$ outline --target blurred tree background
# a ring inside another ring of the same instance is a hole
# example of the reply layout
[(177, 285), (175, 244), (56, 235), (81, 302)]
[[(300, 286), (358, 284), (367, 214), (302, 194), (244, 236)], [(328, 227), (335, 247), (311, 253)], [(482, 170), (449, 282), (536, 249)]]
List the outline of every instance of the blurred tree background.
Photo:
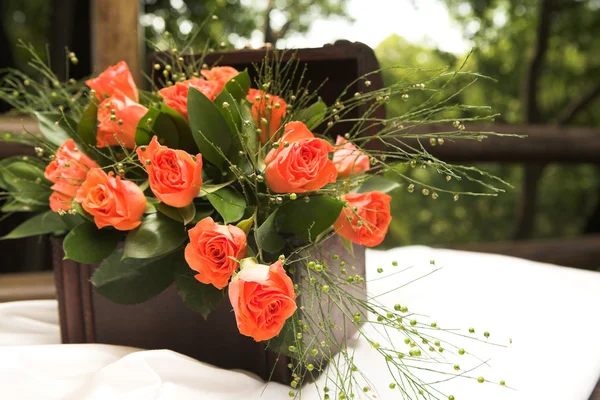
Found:
[[(491, 105), (498, 114), (497, 123), (577, 125), (600, 128), (600, 28), (600, 1), (552, 0), (442, 0), (463, 29), (464, 36), (475, 44), (477, 49), (469, 60), (466, 69), (499, 79), (497, 83), (482, 80), (462, 94), (460, 100), (465, 103)], [(497, 197), (463, 197), (455, 204), (451, 197), (442, 195), (436, 200), (418, 194), (398, 193), (392, 205), (397, 216), (386, 244), (390, 246), (399, 243), (458, 243), (481, 242), (526, 238), (567, 237), (600, 230), (600, 172), (592, 165), (503, 166), (487, 164), (481, 167), (514, 184), (517, 188)], [(392, 36), (381, 43), (375, 50), (383, 67), (396, 64), (433, 68), (444, 64), (454, 66), (465, 61), (463, 57), (408, 43), (398, 36)], [(421, 170), (412, 170), (420, 179), (428, 182), (439, 177)], [(397, 79), (397, 72), (387, 71), (384, 77), (388, 83)], [(393, 115), (396, 107), (407, 107), (398, 101), (388, 107), (388, 112)], [(464, 190), (472, 186), (466, 182), (458, 184)], [(432, 207), (422, 207), (424, 202)]]
[[(460, 102), (492, 106), (500, 115), (496, 122), (516, 124), (563, 124), (600, 127), (600, 25), (600, 0), (439, 0), (461, 27), (466, 38), (473, 42), (477, 49), (470, 57), (465, 69), (497, 78), (499, 83), (483, 80), (460, 95)], [(463, 197), (456, 203), (450, 195), (441, 195), (437, 200), (399, 188), (393, 204), (395, 217), (386, 245), (462, 243), (494, 241), (530, 237), (538, 238), (575, 236), (585, 232), (600, 231), (600, 172), (591, 165), (562, 166), (556, 165), (500, 165), (488, 164), (481, 167), (514, 184), (517, 188), (497, 197)], [(143, 12), (140, 21), (147, 41), (165, 47), (163, 34), (167, 31), (185, 40), (211, 15), (219, 17), (208, 25), (208, 34), (194, 38), (194, 46), (203, 47), (208, 36), (213, 42), (236, 47), (266, 43), (284, 43), (289, 36), (307, 32), (314, 20), (333, 17), (350, 20), (346, 0), (142, 0)], [(60, 35), (70, 29), (71, 37), (80, 40), (70, 45), (82, 61), (77, 72), (80, 76), (91, 73), (89, 58), (89, 39), (80, 33), (89, 21), (82, 17), (71, 25), (58, 23), (64, 10), (55, 5), (69, 3), (76, 10), (75, 15), (89, 15), (89, 2), (76, 0), (1, 0), (0, 5), (0, 66), (26, 67), (26, 58), (13, 44), (20, 38), (35, 45), (39, 52), (44, 52), (46, 43), (60, 43)], [(448, 53), (408, 42), (394, 34), (377, 46), (376, 51), (382, 67), (401, 65), (434, 69), (462, 64), (466, 56)], [(432, 171), (415, 169), (406, 172), (423, 181), (434, 183), (440, 176)], [(417, 97), (406, 103), (400, 99), (389, 104), (388, 113), (392, 116), (410, 106)], [(54, 47), (50, 50), (56, 65), (62, 63), (63, 49)], [(384, 73), (384, 80), (391, 82), (399, 77), (401, 70), (389, 70)], [(456, 190), (475, 190), (468, 182), (450, 182)], [(88, 46), (80, 44), (87, 39)]]

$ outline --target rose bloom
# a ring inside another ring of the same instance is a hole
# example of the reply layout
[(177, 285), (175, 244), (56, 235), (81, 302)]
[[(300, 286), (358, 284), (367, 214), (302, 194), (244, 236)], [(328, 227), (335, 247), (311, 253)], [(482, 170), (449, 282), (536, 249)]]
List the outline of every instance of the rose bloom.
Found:
[(192, 79), (177, 83), (169, 87), (161, 89), (158, 93), (164, 100), (166, 105), (174, 109), (187, 119), (188, 119), (187, 103), (189, 87), (191, 86), (205, 95), (209, 100), (214, 101), (221, 89), (219, 83), (198, 78), (192, 78)]
[(271, 339), (279, 334), (286, 320), (293, 315), (297, 307), (295, 301), (296, 297), (291, 279), (284, 271), (282, 261), (278, 261), (270, 266), (258, 264), (243, 266), (241, 270), (231, 281), (229, 285), (229, 296), (236, 318), (238, 328), (241, 334), (252, 337), (257, 342)]
[(389, 225), (391, 221), (390, 208), (391, 197), (389, 195), (376, 191), (364, 193), (350, 193), (342, 197), (348, 203), (348, 207), (344, 207), (340, 215), (334, 225), (337, 234), (357, 244), (373, 247), (379, 245), (384, 239), (387, 233)]
[(202, 184), (202, 157), (200, 153), (194, 157), (182, 150), (175, 150), (159, 144), (155, 135), (148, 146), (141, 146), (137, 148), (138, 157), (148, 173), (149, 185), (155, 196), (162, 202), (168, 205), (179, 208), (189, 205), (198, 194)]
[[(252, 115), (257, 127), (260, 127), (262, 133), (260, 139), (263, 144), (267, 143), (276, 133), (281, 126), (282, 122), (286, 115), (287, 111), (287, 105), (285, 101), (279, 97), (268, 94), (263, 91), (255, 89), (250, 89), (247, 96), (247, 100), (253, 104), (252, 109)], [(272, 106), (271, 110), (267, 109), (267, 106)], [(270, 96), (268, 100), (264, 97), (267, 95)], [(266, 122), (266, 126), (263, 122), (263, 117)]]
[(333, 161), (338, 172), (338, 176), (345, 178), (353, 175), (360, 174), (369, 170), (370, 168), (369, 157), (363, 152), (357, 149), (355, 145), (344, 138), (337, 135), (336, 146), (333, 157)]
[(185, 249), (185, 258), (190, 268), (198, 272), (195, 276), (197, 280), (205, 284), (211, 284), (220, 289), (226, 287), (231, 277), (238, 267), (239, 262), (234, 259), (240, 260), (246, 256), (247, 250), (246, 234), (238, 227), (231, 225), (227, 226), (216, 224), (212, 218), (208, 217), (202, 220), (193, 228), (188, 231), (190, 242)]
[(73, 139), (68, 139), (59, 148), (56, 152), (55, 157), (48, 165), (45, 170), (44, 175), (47, 179), (54, 183), (51, 188), (54, 192), (50, 197), (50, 208), (56, 213), (59, 209), (66, 210), (71, 209), (71, 203), (81, 185), (85, 179), (90, 169), (99, 167), (98, 165), (82, 152), (77, 147)]
[(226, 83), (239, 74), (239, 71), (232, 67), (228, 66), (222, 67), (214, 67), (210, 69), (202, 69), (201, 73), (208, 81), (212, 81), (217, 82), (219, 86), (218, 93), (222, 90)]
[[(337, 171), (334, 164), (329, 158), (329, 153), (335, 149), (328, 141), (314, 137), (303, 122), (288, 122), (285, 127), (285, 132), (277, 148), (271, 149), (265, 160), (266, 166), (265, 176), (267, 184), (272, 191), (278, 193), (301, 193), (319, 189), (328, 184), (336, 181)], [(287, 142), (288, 146), (283, 145)]]
[(94, 168), (89, 172), (85, 181), (78, 191), (75, 200), (81, 204), (82, 208), (92, 216), (96, 225), (100, 229), (107, 226), (111, 226), (122, 231), (132, 230), (141, 224), (141, 219), (146, 207), (146, 200), (142, 191), (134, 182), (123, 180), (119, 176), (115, 177), (113, 171), (108, 174), (98, 168)]
[(96, 78), (85, 81), (87, 86), (96, 91), (97, 98), (101, 101), (106, 97), (112, 97), (118, 91), (138, 103), (139, 99), (138, 90), (134, 81), (132, 75), (126, 62), (122, 61), (117, 64), (108, 68)]
[[(98, 109), (98, 124), (96, 136), (97, 142), (97, 147), (118, 146), (122, 144), (127, 148), (132, 149), (135, 145), (135, 137), (138, 123), (143, 116), (148, 112), (148, 109), (120, 93), (118, 93), (111, 97), (106, 99), (101, 102)], [(114, 119), (111, 113), (114, 109)]]

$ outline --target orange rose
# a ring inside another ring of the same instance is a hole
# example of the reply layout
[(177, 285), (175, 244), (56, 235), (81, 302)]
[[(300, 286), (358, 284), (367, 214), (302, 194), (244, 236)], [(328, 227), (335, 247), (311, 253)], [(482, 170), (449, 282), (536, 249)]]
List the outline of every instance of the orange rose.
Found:
[(195, 276), (197, 280), (205, 284), (211, 284), (220, 289), (226, 287), (231, 277), (238, 267), (239, 262), (234, 259), (240, 260), (246, 256), (247, 249), (246, 234), (239, 228), (232, 225), (217, 225), (212, 218), (208, 217), (202, 220), (193, 228), (188, 231), (190, 242), (185, 249), (185, 258), (190, 268), (198, 272)]
[(208, 81), (212, 81), (217, 82), (219, 86), (218, 93), (222, 90), (226, 83), (239, 74), (239, 73), (235, 68), (228, 66), (222, 67), (214, 67), (211, 69), (202, 69), (201, 73)]
[(360, 174), (369, 170), (370, 168), (369, 157), (363, 152), (357, 149), (355, 145), (338, 135), (336, 142), (336, 149), (333, 156), (333, 161), (338, 172), (338, 177), (348, 177), (352, 175)]
[(80, 203), (84, 210), (93, 216), (96, 226), (100, 229), (107, 226), (111, 226), (122, 231), (132, 230), (141, 224), (141, 218), (146, 208), (146, 199), (141, 189), (134, 182), (123, 180), (119, 176), (115, 177), (111, 171), (108, 175), (100, 168), (94, 168), (89, 172), (85, 181), (77, 193), (76, 201)]
[(59, 209), (66, 210), (71, 209), (71, 202), (80, 187), (84, 181), (90, 169), (99, 167), (98, 165), (82, 152), (77, 147), (73, 139), (68, 139), (59, 148), (56, 152), (54, 160), (48, 164), (45, 170), (44, 176), (55, 184), (50, 188), (55, 191), (50, 197), (50, 208), (57, 213)]
[(319, 189), (328, 184), (336, 181), (337, 171), (334, 164), (329, 158), (329, 153), (333, 151), (334, 147), (326, 141), (315, 137), (302, 122), (291, 122), (285, 125), (285, 132), (282, 139), (278, 142), (279, 146), (271, 150), (265, 159), (266, 167), (265, 175), (267, 184), (272, 191), (278, 193), (301, 193)]
[(334, 225), (336, 232), (341, 236), (355, 243), (371, 247), (379, 245), (384, 239), (391, 221), (390, 210), (391, 197), (389, 195), (376, 191), (364, 193), (349, 193), (342, 198), (348, 202), (348, 206), (344, 208)]
[(148, 146), (141, 146), (137, 148), (138, 158), (148, 172), (148, 177), (151, 190), (159, 200), (168, 205), (180, 208), (189, 205), (198, 194), (202, 184), (202, 157), (199, 153), (195, 158), (183, 150), (175, 150), (159, 144), (155, 135)]
[(50, 209), (55, 212), (65, 211), (71, 209), (73, 197), (64, 194), (60, 192), (55, 191), (49, 196), (49, 201)]
[(130, 149), (134, 148), (135, 144), (135, 137), (138, 123), (143, 116), (147, 113), (148, 109), (120, 93), (116, 93), (114, 96), (106, 99), (101, 102), (98, 109), (98, 118), (99, 124), (97, 128), (97, 147), (117, 146), (121, 144)]
[(187, 103), (189, 87), (191, 86), (202, 93), (213, 102), (214, 100), (221, 89), (219, 83), (198, 78), (192, 78), (192, 79), (176, 83), (175, 85), (161, 89), (158, 93), (165, 101), (166, 105), (172, 108), (188, 119)]
[[(260, 127), (262, 132), (261, 137), (261, 141), (263, 144), (268, 142), (276, 133), (281, 126), (282, 122), (286, 115), (287, 109), (287, 105), (285, 101), (279, 97), (268, 94), (263, 91), (255, 89), (250, 89), (246, 99), (253, 104), (252, 109), (252, 114), (257, 127)], [(275, 141), (277, 138), (273, 138)], [(269, 96), (267, 100), (267, 95)]]
[(250, 262), (245, 266), (247, 259), (242, 262), (242, 269), (231, 281), (229, 285), (229, 296), (236, 318), (238, 328), (241, 334), (252, 337), (257, 342), (271, 339), (279, 334), (286, 320), (293, 315), (297, 307), (295, 301), (296, 297), (291, 279), (283, 269), (282, 261), (278, 261), (270, 266)]
[(85, 81), (87, 86), (96, 91), (97, 98), (101, 101), (106, 97), (112, 97), (118, 91), (138, 103), (139, 99), (138, 90), (134, 81), (132, 75), (126, 62), (122, 61), (117, 64), (108, 68), (96, 78)]

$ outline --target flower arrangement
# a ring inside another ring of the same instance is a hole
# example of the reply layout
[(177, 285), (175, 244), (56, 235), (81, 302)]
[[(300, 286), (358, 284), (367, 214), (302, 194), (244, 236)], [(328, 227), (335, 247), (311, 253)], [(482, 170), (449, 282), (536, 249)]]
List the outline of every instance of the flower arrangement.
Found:
[[(349, 258), (357, 246), (375, 247), (383, 242), (391, 221), (389, 192), (406, 182), (408, 192), (413, 192), (417, 183), (403, 173), (403, 168), (429, 167), (450, 179), (468, 178), (499, 191), (471, 174), (477, 169), (450, 166), (419, 148), (404, 147), (401, 140), (412, 137), (410, 127), (436, 121), (448, 111), (452, 93), (436, 104), (430, 100), (400, 116), (380, 121), (372, 113), (396, 95), (407, 99), (411, 91), (427, 92), (425, 84), (472, 75), (465, 72), (436, 71), (421, 82), (399, 83), (373, 91), (340, 94), (339, 100), (328, 106), (301, 82), (293, 87), (290, 76), (275, 73), (276, 54), (257, 67), (258, 78), (252, 83), (249, 72), (223, 66), (189, 64), (173, 50), (168, 61), (153, 67), (165, 79), (149, 93), (137, 87), (126, 64), (121, 62), (82, 84), (72, 81), (60, 82), (33, 52), (32, 65), (45, 77), (38, 82), (16, 70), (6, 76), (0, 96), (20, 110), (38, 119), (41, 135), (4, 135), (3, 140), (34, 145), (37, 157), (12, 157), (0, 161), (0, 188), (5, 190), (3, 212), (40, 211), (4, 238), (11, 239), (50, 233), (64, 236), (64, 257), (86, 264), (100, 264), (91, 280), (99, 293), (116, 302), (128, 304), (146, 301), (175, 282), (182, 300), (205, 318), (220, 301), (230, 301), (240, 334), (268, 343), (270, 349), (291, 357), (291, 397), (299, 396), (301, 385), (310, 380), (340, 352), (345, 362), (328, 371), (335, 389), (323, 388), (323, 398), (349, 398), (372, 391), (349, 352), (345, 352), (346, 332), (358, 332), (384, 357), (390, 368), (391, 388), (406, 398), (455, 398), (441, 393), (413, 373), (415, 362), (443, 359), (450, 353), (461, 357), (465, 352), (434, 336), (443, 329), (419, 319), (403, 304), (388, 308), (365, 296), (365, 279), (340, 255), (322, 251), (333, 240), (341, 241)], [(487, 112), (456, 122), (453, 131), (421, 136), (441, 145), (445, 139), (480, 139), (482, 134), (465, 130), (463, 122), (493, 118)], [(364, 323), (405, 333), (407, 350), (398, 350), (399, 344), (383, 345), (365, 333)], [(347, 135), (330, 138), (328, 131), (338, 123), (352, 123)], [(367, 104), (366, 111), (359, 120), (344, 119), (348, 111)], [(445, 189), (423, 186), (422, 194), (436, 196)], [(366, 75), (354, 82), (369, 87), (369, 79)], [(442, 374), (463, 375), (455, 366)], [(432, 97), (443, 93), (444, 85), (430, 91)], [(343, 316), (341, 323), (330, 318), (334, 311)], [(375, 135), (367, 135), (373, 127), (380, 128)], [(385, 146), (369, 146), (374, 140)]]

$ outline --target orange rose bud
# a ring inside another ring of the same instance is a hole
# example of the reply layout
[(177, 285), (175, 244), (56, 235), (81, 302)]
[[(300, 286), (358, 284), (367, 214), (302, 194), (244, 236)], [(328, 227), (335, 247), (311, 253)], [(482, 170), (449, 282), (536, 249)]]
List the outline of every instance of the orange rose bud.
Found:
[(157, 93), (164, 99), (165, 104), (178, 112), (188, 120), (187, 102), (189, 87), (191, 86), (205, 95), (209, 99), (213, 101), (221, 90), (219, 83), (198, 78), (192, 78), (192, 79), (176, 83), (175, 85), (162, 89)]
[(148, 109), (125, 96), (121, 93), (117, 93), (112, 97), (106, 99), (100, 103), (98, 110), (98, 119), (99, 123), (96, 135), (97, 143), (97, 147), (118, 146), (122, 145), (129, 149), (133, 149), (135, 145), (135, 137), (138, 123), (143, 116), (147, 113)]
[(228, 66), (222, 67), (214, 67), (210, 69), (202, 69), (201, 74), (209, 81), (213, 81), (217, 83), (219, 88), (217, 92), (218, 93), (222, 90), (226, 83), (239, 74), (239, 71), (232, 67)]
[[(250, 89), (246, 99), (253, 104), (252, 109), (252, 115), (257, 127), (261, 129), (262, 133), (260, 139), (263, 144), (267, 143), (270, 139), (277, 140), (274, 136), (281, 126), (282, 122), (286, 115), (287, 111), (287, 105), (285, 101), (279, 97), (268, 94), (263, 91), (255, 89)], [(268, 101), (265, 96), (269, 96)]]
[(387, 233), (389, 225), (391, 221), (390, 208), (391, 197), (389, 195), (376, 191), (364, 193), (350, 193), (342, 197), (349, 204), (342, 211), (334, 225), (337, 234), (357, 244), (373, 247), (379, 245), (384, 239)]
[(94, 168), (89, 172), (85, 181), (77, 193), (76, 201), (80, 203), (83, 209), (93, 216), (96, 226), (100, 229), (107, 226), (111, 226), (122, 231), (132, 230), (141, 224), (141, 218), (146, 208), (146, 200), (142, 191), (134, 182), (123, 180), (111, 172), (107, 175), (104, 171), (98, 168)]
[(50, 207), (53, 211), (66, 210), (70, 209), (72, 200), (84, 181), (90, 169), (94, 168), (98, 168), (98, 165), (82, 152), (77, 147), (73, 139), (68, 139), (59, 148), (56, 152), (54, 160), (48, 164), (45, 170), (44, 177), (55, 184), (50, 188), (55, 191), (50, 197)]
[(364, 173), (370, 169), (369, 157), (363, 152), (357, 149), (355, 145), (338, 135), (336, 142), (336, 146), (333, 157), (333, 161), (338, 172), (338, 177), (342, 177), (345, 178), (354, 175)]
[(97, 77), (86, 81), (86, 85), (95, 91), (97, 97), (101, 102), (106, 97), (111, 97), (117, 93), (117, 91), (128, 97), (137, 103), (139, 100), (138, 90), (134, 81), (132, 75), (126, 62), (122, 61), (117, 64), (108, 68)]
[(284, 271), (282, 261), (278, 261), (270, 266), (257, 264), (247, 259), (242, 261), (242, 269), (231, 281), (229, 285), (229, 298), (235, 314), (238, 328), (241, 334), (254, 338), (257, 342), (271, 339), (279, 334), (286, 320), (292, 316), (296, 310), (296, 297), (291, 279)]
[(212, 218), (208, 217), (202, 220), (193, 228), (188, 231), (190, 242), (185, 249), (185, 258), (190, 268), (198, 272), (195, 276), (198, 281), (207, 284), (211, 284), (220, 289), (226, 287), (232, 275), (238, 268), (239, 262), (233, 259), (240, 260), (246, 256), (247, 250), (246, 234), (239, 228), (232, 225), (227, 226), (216, 224)]
[(50, 209), (54, 212), (58, 212), (62, 210), (64, 211), (71, 209), (73, 197), (64, 194), (60, 192), (55, 191), (49, 196), (49, 201)]
[(141, 146), (137, 148), (138, 158), (147, 171), (150, 187), (155, 196), (162, 202), (173, 207), (181, 208), (189, 205), (198, 194), (202, 184), (202, 158), (201, 153), (194, 157), (182, 150), (175, 150), (159, 144), (155, 135), (148, 146)]
[(278, 142), (279, 146), (271, 150), (265, 159), (266, 167), (265, 176), (267, 184), (272, 191), (278, 193), (300, 193), (317, 190), (328, 184), (336, 182), (337, 172), (335, 165), (329, 158), (329, 153), (335, 149), (328, 141), (314, 137), (303, 122), (288, 122), (285, 127), (285, 132), (282, 139)]

